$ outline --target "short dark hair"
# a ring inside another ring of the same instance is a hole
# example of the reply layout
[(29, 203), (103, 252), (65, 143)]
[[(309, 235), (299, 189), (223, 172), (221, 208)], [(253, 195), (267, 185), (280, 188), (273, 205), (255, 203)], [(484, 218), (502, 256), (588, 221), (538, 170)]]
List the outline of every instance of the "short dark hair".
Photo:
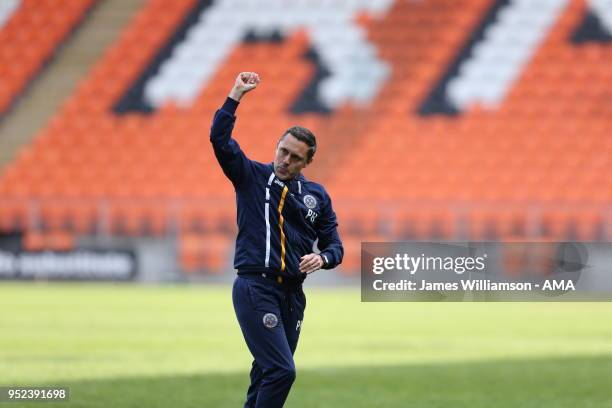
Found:
[(300, 141), (304, 143), (309, 146), (306, 159), (307, 163), (311, 162), (317, 148), (316, 139), (315, 135), (308, 129), (304, 127), (300, 126), (293, 126), (288, 129), (284, 133), (280, 140), (283, 140), (287, 134), (290, 134)]

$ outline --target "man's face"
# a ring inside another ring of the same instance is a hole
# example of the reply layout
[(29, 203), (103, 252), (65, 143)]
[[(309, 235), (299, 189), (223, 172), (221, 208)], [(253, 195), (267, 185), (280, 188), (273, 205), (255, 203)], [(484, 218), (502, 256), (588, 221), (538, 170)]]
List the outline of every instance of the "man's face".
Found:
[(303, 168), (307, 166), (307, 155), (309, 147), (307, 144), (299, 140), (289, 133), (280, 140), (277, 146), (274, 162), (274, 171), (277, 178), (281, 180), (289, 180), (296, 176)]

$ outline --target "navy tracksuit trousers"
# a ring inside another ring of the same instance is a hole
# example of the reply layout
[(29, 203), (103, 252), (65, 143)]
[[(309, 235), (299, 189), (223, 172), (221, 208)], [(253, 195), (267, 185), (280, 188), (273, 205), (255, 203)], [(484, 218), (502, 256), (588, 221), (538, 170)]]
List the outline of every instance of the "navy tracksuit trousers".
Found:
[(279, 283), (271, 276), (265, 277), (260, 274), (239, 274), (234, 283), (232, 296), (235, 312), (247, 345), (254, 358), (250, 375), (251, 381), (244, 407), (271, 408), (282, 407), (295, 379), (296, 372), (293, 356), (297, 346), (306, 304), (306, 300), (300, 282), (295, 284)]

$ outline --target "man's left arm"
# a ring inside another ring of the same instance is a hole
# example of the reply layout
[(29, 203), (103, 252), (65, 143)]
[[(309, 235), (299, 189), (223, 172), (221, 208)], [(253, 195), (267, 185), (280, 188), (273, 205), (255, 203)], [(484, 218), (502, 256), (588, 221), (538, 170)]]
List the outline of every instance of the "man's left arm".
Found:
[(320, 269), (332, 269), (337, 266), (342, 262), (344, 251), (342, 243), (337, 230), (338, 225), (336, 216), (332, 206), (331, 200), (327, 194), (325, 194), (325, 201), (321, 207), (321, 213), (318, 218), (316, 227), (317, 231), (319, 254), (310, 254), (306, 255), (301, 258), (300, 269), (301, 272), (310, 273)]
[(338, 225), (336, 215), (332, 208), (331, 198), (326, 194), (317, 227), (318, 245), (323, 262), (322, 269), (332, 269), (337, 266), (342, 262), (344, 251), (340, 237), (337, 230)]

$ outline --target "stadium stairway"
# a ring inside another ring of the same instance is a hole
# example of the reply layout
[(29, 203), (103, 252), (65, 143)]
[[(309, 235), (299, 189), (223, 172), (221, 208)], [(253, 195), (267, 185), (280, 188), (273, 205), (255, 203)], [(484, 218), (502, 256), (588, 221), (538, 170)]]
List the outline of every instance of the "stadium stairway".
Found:
[(30, 83), (28, 88), (15, 103), (12, 110), (0, 123), (0, 169), (13, 159), (22, 146), (29, 144), (36, 135), (74, 90), (76, 84), (87, 72), (108, 46), (116, 40), (121, 31), (145, 0), (105, 0), (95, 2), (78, 25), (54, 54), (37, 78)]

